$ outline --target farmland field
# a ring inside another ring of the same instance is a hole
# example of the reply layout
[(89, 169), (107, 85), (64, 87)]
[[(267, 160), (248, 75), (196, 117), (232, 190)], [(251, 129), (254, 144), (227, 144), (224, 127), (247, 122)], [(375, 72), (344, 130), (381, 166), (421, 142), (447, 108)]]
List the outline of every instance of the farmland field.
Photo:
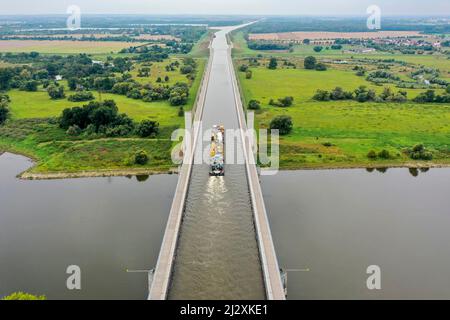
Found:
[(381, 31), (377, 32), (297, 32), (275, 33), (249, 34), (249, 40), (283, 41), (301, 41), (305, 39), (314, 40), (325, 39), (323, 40), (346, 39), (376, 39), (390, 37), (417, 37), (422, 36), (419, 32), (415, 31)]
[[(253, 74), (252, 79), (246, 79), (244, 72), (237, 72), (242, 89), (245, 105), (252, 99), (261, 101), (262, 109), (256, 112), (256, 128), (267, 128), (271, 120), (278, 115), (290, 115), (295, 127), (289, 135), (281, 137), (280, 160), (281, 168), (326, 168), (349, 167), (377, 167), (405, 165), (410, 166), (450, 164), (450, 104), (416, 104), (410, 101), (406, 103), (379, 103), (371, 102), (361, 103), (354, 101), (314, 101), (312, 97), (317, 89), (331, 90), (337, 86), (351, 92), (362, 84), (381, 93), (383, 87), (375, 86), (352, 72), (333, 68), (323, 72), (312, 70), (279, 68), (271, 71), (264, 66), (250, 68)], [(412, 161), (405, 152), (410, 147), (422, 143), (434, 153), (434, 162), (421, 162)], [(270, 106), (269, 99), (275, 100), (285, 96), (295, 97), (293, 106), (285, 108)], [(368, 160), (367, 153), (372, 150), (378, 152), (383, 149), (388, 150), (392, 156), (389, 160)], [(408, 97), (412, 98), (424, 90), (408, 88)], [(237, 60), (237, 64), (242, 62)]]
[(88, 41), (52, 40), (0, 40), (0, 52), (34, 52), (60, 54), (74, 54), (78, 53), (95, 54), (117, 52), (125, 48), (132, 46), (138, 46), (144, 44), (144, 42), (136, 42), (104, 41)]

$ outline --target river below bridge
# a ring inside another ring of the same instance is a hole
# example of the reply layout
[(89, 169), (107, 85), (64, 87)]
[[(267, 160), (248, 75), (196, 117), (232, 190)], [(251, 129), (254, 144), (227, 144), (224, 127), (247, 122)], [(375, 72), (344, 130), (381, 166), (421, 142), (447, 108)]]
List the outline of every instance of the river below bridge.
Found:
[[(427, 172), (404, 169), (390, 169), (385, 172), (355, 169), (349, 170), (287, 171), (272, 177), (262, 177), (262, 186), (280, 267), (302, 270), (288, 273), (288, 299), (450, 299), (450, 200), (448, 193), (450, 182), (450, 169), (431, 169)], [(174, 175), (77, 179), (38, 181), (21, 181), (14, 176), (31, 166), (31, 162), (24, 157), (6, 153), (0, 156), (0, 296), (16, 291), (44, 294), (51, 299), (146, 299), (148, 292), (146, 273), (127, 273), (126, 269), (150, 269), (155, 267), (178, 176)], [(66, 287), (66, 268), (70, 265), (80, 265), (82, 272), (82, 291), (69, 291)], [(377, 264), (381, 269), (381, 290), (369, 291), (366, 286), (366, 267)], [(225, 185), (219, 180), (208, 188), (223, 190)]]

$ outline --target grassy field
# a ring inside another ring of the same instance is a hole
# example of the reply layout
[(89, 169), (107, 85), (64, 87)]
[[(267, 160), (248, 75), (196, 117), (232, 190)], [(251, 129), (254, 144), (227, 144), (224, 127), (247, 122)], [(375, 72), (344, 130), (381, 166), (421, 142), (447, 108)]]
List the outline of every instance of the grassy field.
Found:
[[(158, 172), (166, 172), (174, 167), (171, 160), (171, 151), (173, 143), (170, 139), (170, 135), (173, 130), (184, 126), (184, 117), (178, 116), (178, 108), (172, 106), (166, 101), (147, 102), (132, 99), (119, 95), (105, 93), (101, 94), (101, 100), (112, 99), (117, 103), (120, 112), (125, 113), (137, 122), (148, 119), (158, 121), (160, 125), (160, 133), (155, 139), (125, 138), (114, 138), (96, 139), (68, 136), (65, 131), (59, 128), (55, 120), (65, 108), (86, 104), (86, 102), (71, 102), (66, 99), (56, 100), (51, 100), (46, 91), (40, 88), (38, 92), (28, 92), (16, 90), (11, 90), (7, 93), (11, 99), (11, 119), (4, 125), (0, 127), (0, 152), (5, 151), (20, 153), (35, 159), (38, 164), (27, 173), (47, 175), (52, 174), (59, 174), (71, 176), (75, 173), (119, 171), (124, 173), (143, 172), (149, 173)], [(197, 75), (191, 86), (188, 104), (184, 106), (185, 110), (190, 110), (194, 104), (206, 63), (206, 59), (198, 59)], [(145, 150), (151, 159), (147, 165), (141, 166), (134, 164), (133, 155), (138, 150)], [(154, 72), (148, 82), (156, 80), (155, 76), (164, 70), (164, 66), (172, 60), (161, 63), (156, 63), (152, 68)], [(177, 71), (168, 73), (172, 80), (167, 84), (172, 84), (178, 81), (187, 82), (186, 76), (182, 75)], [(96, 99), (100, 99), (100, 94), (95, 92)], [(73, 93), (67, 90), (66, 97)]]
[(201, 39), (197, 42), (193, 48), (190, 53), (191, 56), (195, 58), (207, 58), (209, 55), (210, 49), (209, 51), (209, 46), (211, 38), (215, 31), (211, 30), (208, 31), (208, 32), (203, 35)]
[(33, 51), (42, 53), (63, 54), (76, 54), (80, 53), (93, 54), (100, 54), (117, 52), (124, 48), (127, 48), (131, 46), (138, 46), (146, 43), (134, 42), (133, 43), (117, 41), (97, 41), (93, 42), (87, 41), (47, 40), (0, 40), (0, 52), (33, 52)]
[[(95, 171), (118, 170), (131, 171), (139, 169), (151, 172), (160, 172), (169, 170), (171, 166), (170, 151), (173, 143), (167, 139), (117, 139), (113, 138), (94, 140), (81, 140), (77, 138), (67, 136), (64, 131), (53, 124), (51, 119), (22, 119), (22, 120), (10, 121), (5, 125), (0, 127), (0, 150), (14, 152), (26, 155), (37, 161), (37, 165), (30, 170), (30, 172), (43, 174), (56, 173), (70, 173), (86, 171)], [(138, 166), (134, 164), (132, 157), (137, 150), (145, 150), (150, 158), (148, 165)]]
[[(13, 119), (38, 118), (58, 117), (64, 109), (73, 106), (80, 106), (87, 103), (79, 102), (71, 102), (66, 99), (56, 100), (51, 100), (45, 90), (41, 88), (38, 92), (28, 92), (16, 90), (12, 90), (7, 93), (11, 97), (10, 111)], [(109, 99), (116, 101), (120, 112), (128, 114), (132, 118), (137, 121), (148, 119), (158, 121), (161, 126), (182, 126), (184, 122), (183, 118), (177, 116), (178, 108), (170, 106), (169, 102), (165, 101), (146, 102), (129, 98), (125, 96), (107, 93), (103, 93), (100, 97), (104, 100)], [(197, 76), (190, 90), (190, 97), (188, 103), (185, 107), (185, 110), (190, 110), (193, 106), (205, 66), (205, 59), (198, 59), (198, 71)], [(151, 78), (137, 78), (140, 82), (147, 83), (154, 83), (156, 79), (156, 75), (162, 73), (163, 66), (170, 62), (157, 63), (152, 69), (152, 74)], [(168, 73), (172, 80), (168, 84), (173, 84), (178, 81), (186, 82), (186, 76), (180, 74), (178, 71)], [(98, 91), (95, 96), (98, 101), (100, 98)], [(66, 97), (73, 93), (66, 91)], [(137, 74), (137, 71), (132, 72)]]
[[(350, 92), (362, 84), (380, 91), (384, 88), (373, 86), (362, 77), (358, 77), (352, 72), (336, 69), (321, 72), (299, 69), (287, 69), (269, 70), (262, 66), (253, 68), (253, 79), (247, 80), (243, 72), (238, 72), (245, 102), (252, 99), (261, 100), (263, 108), (256, 115), (256, 127), (267, 128), (273, 117), (285, 114), (292, 117), (295, 126), (292, 133), (281, 138), (281, 167), (286, 168), (315, 168), (360, 167), (409, 166), (450, 164), (450, 105), (438, 104), (415, 104), (411, 102), (402, 104), (388, 103), (359, 103), (354, 101), (324, 102), (316, 102), (311, 99), (317, 89), (332, 89), (339, 85)], [(422, 142), (434, 154), (434, 159), (431, 163), (412, 161), (404, 150)], [(284, 108), (269, 106), (268, 103), (271, 98), (275, 99), (291, 95), (295, 99), (293, 107)], [(378, 152), (387, 149), (392, 154), (389, 160), (368, 160), (367, 155), (370, 150)], [(424, 90), (409, 90), (407, 95), (410, 99)]]

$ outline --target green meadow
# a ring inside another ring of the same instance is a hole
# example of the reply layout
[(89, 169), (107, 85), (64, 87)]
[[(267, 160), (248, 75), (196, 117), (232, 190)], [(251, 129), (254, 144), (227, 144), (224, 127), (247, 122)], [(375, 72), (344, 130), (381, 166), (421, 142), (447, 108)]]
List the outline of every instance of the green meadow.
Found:
[[(62, 84), (66, 86), (66, 98), (58, 100), (51, 100), (46, 91), (42, 88), (35, 92), (20, 91), (15, 89), (7, 92), (11, 100), (9, 107), (11, 114), (11, 119), (4, 125), (0, 127), (0, 152), (7, 151), (23, 154), (33, 159), (37, 162), (36, 166), (29, 170), (31, 173), (46, 174), (60, 173), (64, 174), (84, 172), (98, 172), (114, 170), (132, 174), (134, 172), (168, 172), (173, 166), (171, 159), (171, 151), (174, 144), (170, 139), (170, 135), (173, 130), (184, 126), (184, 117), (178, 116), (178, 107), (173, 107), (166, 101), (145, 102), (114, 94), (94, 92), (96, 100), (112, 99), (116, 102), (121, 113), (125, 113), (137, 122), (144, 120), (152, 120), (160, 123), (160, 132), (155, 139), (127, 138), (110, 138), (96, 139), (82, 136), (74, 137), (68, 135), (58, 127), (56, 119), (65, 108), (84, 105), (88, 102), (69, 102), (67, 98), (71, 93), (63, 80)], [(132, 75), (141, 82), (155, 84), (158, 75), (168, 74), (171, 79), (167, 84), (172, 84), (178, 81), (187, 81), (185, 75), (181, 75), (179, 71), (165, 72), (165, 65), (174, 60), (169, 59), (164, 62), (152, 64), (152, 72), (149, 78), (136, 78), (137, 70), (133, 70)], [(194, 105), (206, 63), (206, 59), (198, 59), (197, 75), (191, 85), (188, 103), (184, 106), (184, 110), (190, 110)], [(149, 156), (150, 160), (147, 165), (136, 165), (131, 157), (139, 150), (145, 150)]]
[[(371, 102), (361, 103), (354, 101), (332, 101), (318, 102), (311, 99), (317, 89), (333, 90), (337, 85), (349, 92), (364, 84), (380, 93), (384, 87), (373, 85), (362, 77), (357, 77), (353, 71), (337, 69), (333, 66), (326, 71), (321, 72), (313, 70), (280, 68), (271, 71), (263, 65), (251, 68), (253, 75), (252, 79), (245, 79), (245, 73), (237, 72), (245, 104), (252, 99), (260, 100), (263, 108), (256, 113), (256, 127), (267, 128), (271, 120), (278, 115), (288, 115), (292, 117), (294, 125), (293, 132), (280, 138), (281, 168), (327, 168), (352, 167), (419, 166), (450, 165), (450, 104), (416, 104), (410, 101), (406, 103), (379, 103)], [(412, 161), (407, 154), (406, 150), (421, 142), (434, 155), (433, 161)], [(294, 105), (286, 108), (269, 106), (270, 99), (278, 99), (287, 96), (294, 96)], [(371, 160), (366, 156), (370, 150), (378, 152), (384, 149), (389, 150), (391, 157), (385, 160)], [(408, 99), (413, 98), (424, 89), (408, 89)], [(240, 59), (235, 64), (243, 63)]]

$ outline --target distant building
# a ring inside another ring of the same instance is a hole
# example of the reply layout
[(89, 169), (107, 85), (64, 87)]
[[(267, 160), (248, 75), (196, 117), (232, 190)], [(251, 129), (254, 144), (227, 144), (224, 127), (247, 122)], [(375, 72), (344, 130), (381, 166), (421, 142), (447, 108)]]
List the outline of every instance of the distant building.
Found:
[(61, 75), (56, 75), (55, 78), (56, 81), (60, 81), (64, 79), (63, 78)]

